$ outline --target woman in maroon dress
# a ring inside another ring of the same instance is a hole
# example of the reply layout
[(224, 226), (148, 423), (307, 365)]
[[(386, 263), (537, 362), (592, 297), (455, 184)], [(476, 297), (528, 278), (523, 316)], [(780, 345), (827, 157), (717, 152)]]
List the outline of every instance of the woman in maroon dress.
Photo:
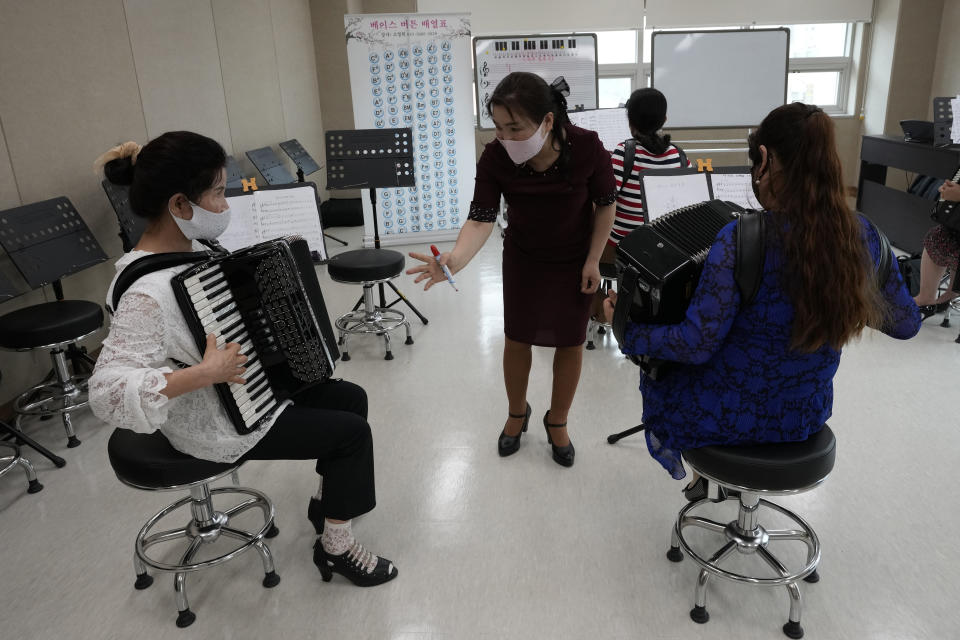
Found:
[[(509, 224), (503, 244), (504, 376), (509, 406), (508, 417), (497, 443), (501, 457), (516, 453), (532, 412), (526, 396), (533, 346), (554, 347), (552, 399), (543, 421), (556, 463), (571, 467), (575, 452), (565, 427), (580, 375), (582, 351), (592, 298), (600, 282), (599, 259), (614, 220), (616, 187), (609, 154), (603, 147), (596, 133), (569, 124), (560, 78), (551, 86), (533, 73), (518, 72), (508, 75), (498, 85), (486, 107), (497, 128), (497, 139), (487, 145), (477, 165), (475, 192), (469, 215), (451, 252), (442, 254), (439, 261), (455, 273), (464, 268), (489, 237), (499, 209), (501, 194), (506, 201)], [(410, 256), (425, 263), (406, 272), (419, 274), (415, 281), (428, 280), (425, 289), (446, 280), (433, 256), (410, 252)]]

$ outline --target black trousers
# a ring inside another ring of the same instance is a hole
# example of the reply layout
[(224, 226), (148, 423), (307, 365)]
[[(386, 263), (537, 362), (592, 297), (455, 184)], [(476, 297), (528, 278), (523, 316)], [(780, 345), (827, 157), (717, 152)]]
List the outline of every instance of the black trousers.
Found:
[(323, 476), (321, 511), (324, 517), (342, 520), (348, 520), (372, 510), (375, 505), (374, 456), (371, 431), (367, 420), (367, 396), (362, 387), (349, 382), (338, 380), (320, 384), (293, 397), (294, 405), (284, 409), (269, 431), (241, 460), (293, 460), (316, 459), (316, 472)]

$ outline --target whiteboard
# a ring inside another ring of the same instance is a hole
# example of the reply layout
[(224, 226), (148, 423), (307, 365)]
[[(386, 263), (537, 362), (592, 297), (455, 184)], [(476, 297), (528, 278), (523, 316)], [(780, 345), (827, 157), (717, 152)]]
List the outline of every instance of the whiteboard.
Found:
[(668, 104), (667, 124), (671, 128), (730, 127), (756, 127), (772, 109), (785, 104), (786, 98), (789, 43), (789, 28), (771, 29), (668, 32), (654, 32), (652, 38), (652, 85), (665, 94)]
[(587, 111), (569, 111), (568, 116), (571, 123), (579, 127), (596, 132), (605, 149), (612, 153), (621, 142), (632, 136), (625, 108), (606, 108)]
[(486, 111), (486, 105), (498, 83), (509, 74), (516, 71), (524, 71), (537, 74), (550, 84), (559, 76), (563, 76), (570, 87), (570, 94), (567, 98), (568, 109), (572, 111), (577, 108), (596, 109), (598, 105), (597, 34), (580, 34), (493, 36), (474, 38), (474, 64), (478, 128), (489, 129), (495, 126)]

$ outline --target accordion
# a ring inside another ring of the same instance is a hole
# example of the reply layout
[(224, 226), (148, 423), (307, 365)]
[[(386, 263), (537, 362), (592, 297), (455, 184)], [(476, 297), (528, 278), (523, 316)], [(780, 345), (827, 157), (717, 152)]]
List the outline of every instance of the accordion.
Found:
[[(946, 201), (941, 197), (934, 206), (931, 217), (934, 221), (954, 231), (960, 231), (960, 202), (950, 201)], [(960, 167), (950, 181), (956, 182), (960, 181)]]
[[(634, 230), (620, 242), (616, 254), (618, 273), (618, 298), (613, 321), (613, 331), (618, 341), (623, 343), (627, 319), (639, 324), (676, 324), (683, 319), (699, 280), (706, 258), (719, 231), (746, 211), (733, 203), (717, 200), (711, 200), (672, 211)], [(646, 356), (631, 356), (631, 360), (638, 365), (652, 378), (656, 379), (662, 372), (664, 361)]]
[(306, 240), (299, 238), (267, 241), (230, 254), (219, 255), (190, 267), (172, 278), (174, 292), (200, 353), (205, 351), (207, 334), (216, 334), (218, 346), (230, 342), (240, 343), (242, 354), (247, 355), (245, 384), (226, 383), (216, 384), (215, 389), (238, 433), (244, 434), (255, 430), (271, 419), (283, 401), (302, 390), (326, 380), (332, 375), (339, 353)]

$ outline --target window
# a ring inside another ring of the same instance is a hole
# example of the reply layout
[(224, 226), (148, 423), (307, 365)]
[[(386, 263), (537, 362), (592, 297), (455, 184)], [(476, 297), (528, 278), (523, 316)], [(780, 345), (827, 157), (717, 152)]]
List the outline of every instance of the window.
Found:
[(614, 108), (619, 106), (626, 102), (632, 91), (634, 76), (625, 76), (623, 77), (601, 77), (598, 79), (599, 93), (599, 108)]
[(599, 108), (613, 108), (625, 103), (634, 89), (647, 85), (642, 66), (637, 64), (640, 56), (637, 30), (624, 30), (620, 31), (597, 31), (598, 57), (598, 70)]

